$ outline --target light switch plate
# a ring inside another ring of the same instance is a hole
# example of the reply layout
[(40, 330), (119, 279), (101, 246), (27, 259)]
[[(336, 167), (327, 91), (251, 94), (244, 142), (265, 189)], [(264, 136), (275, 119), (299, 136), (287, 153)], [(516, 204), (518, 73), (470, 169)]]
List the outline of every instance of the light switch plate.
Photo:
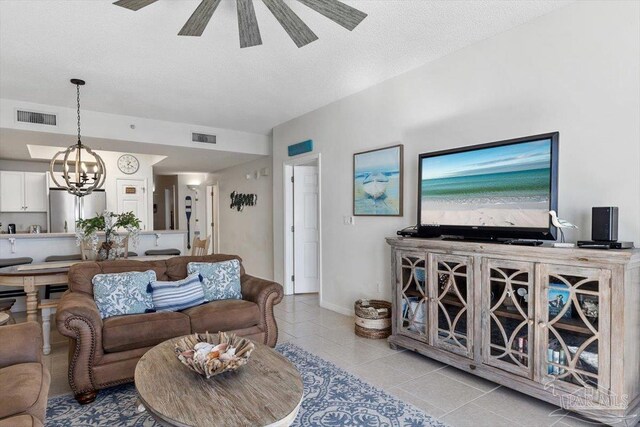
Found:
[(355, 223), (355, 217), (351, 216), (343, 216), (343, 224), (346, 225), (354, 225)]

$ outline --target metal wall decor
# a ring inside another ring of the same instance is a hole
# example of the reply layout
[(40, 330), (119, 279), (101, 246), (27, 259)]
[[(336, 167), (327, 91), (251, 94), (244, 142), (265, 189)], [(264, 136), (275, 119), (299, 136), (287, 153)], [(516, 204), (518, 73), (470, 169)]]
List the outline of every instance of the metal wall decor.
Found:
[[(79, 197), (89, 194), (94, 190), (102, 187), (106, 178), (106, 168), (104, 163), (100, 156), (81, 142), (80, 111), (80, 87), (86, 83), (82, 80), (78, 79), (70, 79), (71, 83), (76, 85), (77, 93), (77, 143), (55, 154), (50, 163), (50, 174), (57, 187), (65, 189), (70, 193)], [(62, 163), (62, 182), (56, 175), (56, 167), (58, 163)]]
[[(317, 36), (283, 0), (263, 0), (264, 3), (293, 41), (299, 48), (317, 40)], [(368, 15), (337, 0), (297, 0), (301, 3), (347, 29), (351, 32)], [(236, 0), (240, 46), (242, 48), (261, 45), (262, 41), (253, 3), (253, 0)], [(191, 16), (177, 34), (183, 36), (201, 36), (218, 6), (222, 0), (202, 0)], [(156, 2), (158, 0), (118, 0), (112, 4), (136, 11)]]
[(235, 209), (239, 212), (243, 211), (245, 206), (255, 206), (257, 203), (257, 198), (258, 198), (257, 194), (250, 194), (238, 193), (234, 190), (230, 195), (231, 202), (230, 207), (231, 209)]

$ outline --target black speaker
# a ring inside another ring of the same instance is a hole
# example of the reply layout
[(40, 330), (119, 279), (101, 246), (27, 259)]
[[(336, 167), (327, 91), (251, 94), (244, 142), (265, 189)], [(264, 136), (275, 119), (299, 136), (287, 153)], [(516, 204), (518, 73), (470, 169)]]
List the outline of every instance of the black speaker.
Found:
[(592, 207), (592, 241), (601, 241), (614, 242), (618, 240), (618, 207), (610, 206), (612, 207)]

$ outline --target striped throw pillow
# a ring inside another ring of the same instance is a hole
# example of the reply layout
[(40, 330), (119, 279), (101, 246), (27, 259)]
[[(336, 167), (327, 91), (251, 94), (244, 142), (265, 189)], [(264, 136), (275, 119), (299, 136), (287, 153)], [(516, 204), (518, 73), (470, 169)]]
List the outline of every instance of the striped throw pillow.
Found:
[(149, 285), (149, 291), (152, 295), (152, 299), (156, 311), (177, 311), (205, 303), (204, 293), (199, 273), (195, 273), (190, 275), (184, 279), (177, 281), (152, 281)]

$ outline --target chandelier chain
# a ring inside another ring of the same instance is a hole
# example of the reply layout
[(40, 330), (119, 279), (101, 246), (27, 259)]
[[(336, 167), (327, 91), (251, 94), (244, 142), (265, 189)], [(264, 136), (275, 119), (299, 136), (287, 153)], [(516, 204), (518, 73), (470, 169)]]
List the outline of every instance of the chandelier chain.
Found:
[(77, 119), (78, 139), (78, 144), (80, 144), (81, 137), (80, 120), (80, 85), (77, 84)]

